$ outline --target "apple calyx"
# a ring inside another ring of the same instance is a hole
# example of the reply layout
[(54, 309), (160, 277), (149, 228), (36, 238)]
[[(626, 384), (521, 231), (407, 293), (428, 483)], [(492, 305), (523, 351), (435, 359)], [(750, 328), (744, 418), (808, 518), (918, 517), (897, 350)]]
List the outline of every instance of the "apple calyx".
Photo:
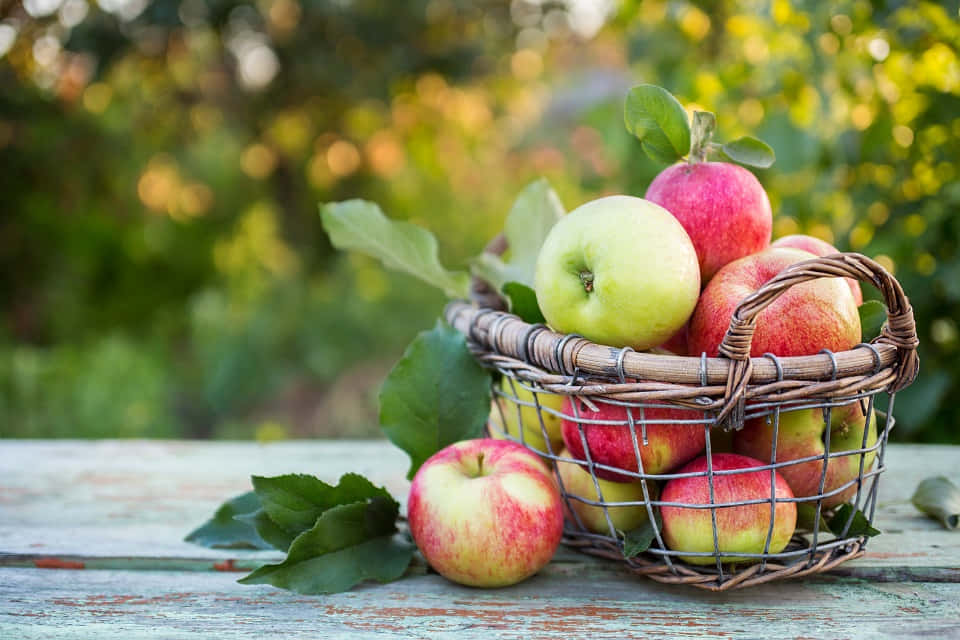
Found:
[(707, 154), (711, 147), (711, 140), (716, 128), (716, 117), (712, 112), (700, 111), (694, 111), (691, 130), (691, 145), (690, 152), (688, 156), (688, 163), (692, 165), (699, 162), (705, 162), (707, 158)]
[(594, 287), (594, 275), (592, 272), (585, 270), (578, 272), (578, 275), (585, 290), (588, 293), (592, 292)]

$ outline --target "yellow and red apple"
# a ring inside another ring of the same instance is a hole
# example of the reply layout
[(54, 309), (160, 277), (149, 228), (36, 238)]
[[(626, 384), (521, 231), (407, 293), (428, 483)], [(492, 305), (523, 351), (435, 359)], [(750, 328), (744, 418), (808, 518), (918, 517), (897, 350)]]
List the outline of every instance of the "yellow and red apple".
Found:
[[(543, 392), (534, 392), (525, 388), (530, 384), (516, 380), (512, 383), (504, 377), (500, 384), (500, 390), (506, 397), (495, 395), (492, 401), (490, 417), (490, 436), (497, 439), (511, 439), (519, 441), (542, 454), (558, 453), (562, 447), (562, 418), (558, 415), (562, 408), (565, 396)], [(557, 414), (552, 413), (548, 410), (555, 410)], [(540, 407), (539, 413), (537, 407), (538, 403)]]
[(535, 454), (518, 443), (487, 438), (459, 442), (442, 449), (424, 462), (413, 479), (408, 500), (408, 519), (411, 533), (419, 549), (433, 569), (453, 582), (476, 587), (496, 587), (514, 584), (531, 576), (550, 561), (560, 542), (563, 526), (563, 505), (552, 470)]
[[(856, 303), (846, 282), (841, 278), (821, 278), (795, 285), (787, 289), (757, 316), (751, 346), (751, 356), (758, 357), (768, 352), (780, 356), (815, 355), (825, 348), (837, 352), (851, 349), (861, 341), (861, 327)], [(708, 284), (701, 296), (691, 319), (687, 336), (689, 353), (718, 356), (718, 348), (729, 326), (732, 314), (742, 300), (790, 265), (815, 258), (810, 252), (789, 248), (772, 248), (760, 253), (741, 258), (723, 267)]]
[[(634, 502), (639, 504), (606, 507), (614, 530), (625, 532), (636, 528), (649, 520), (648, 510), (644, 504), (644, 490), (641, 482), (615, 482), (597, 478), (601, 496), (598, 494), (594, 479), (586, 468), (578, 463), (557, 460), (557, 469), (564, 491), (571, 496), (577, 496), (589, 501), (609, 503), (623, 503)], [(572, 498), (568, 500), (569, 508), (577, 515), (570, 514), (570, 521), (580, 523), (592, 532), (616, 535), (610, 529), (603, 507)], [(655, 500), (659, 494), (656, 483), (648, 479), (646, 489), (651, 500)], [(569, 451), (565, 450), (560, 454), (561, 458), (572, 458)]]
[[(782, 237), (773, 242), (771, 247), (788, 248), (794, 248), (806, 251), (818, 257), (840, 253), (837, 249), (822, 239), (807, 235), (799, 234), (795, 234)], [(862, 291), (859, 283), (856, 279), (850, 278), (846, 278), (855, 302), (857, 306), (861, 305), (863, 301)]]
[[(796, 504), (790, 501), (794, 496), (787, 482), (779, 473), (775, 473), (772, 487), (770, 470), (748, 470), (764, 466), (759, 460), (735, 454), (713, 454), (712, 459), (713, 472), (743, 470), (737, 473), (713, 475), (714, 505), (753, 500), (766, 500), (752, 504), (716, 508), (717, 548), (721, 553), (740, 554), (759, 554), (764, 552), (769, 532), (769, 553), (779, 553), (787, 546), (795, 530), (797, 514)], [(678, 470), (680, 474), (694, 473), (705, 474), (672, 479), (664, 486), (661, 496), (662, 503), (682, 503), (689, 506), (661, 506), (663, 540), (672, 551), (709, 554), (679, 557), (686, 562), (700, 565), (716, 563), (711, 509), (701, 505), (711, 505), (707, 457), (700, 457)], [(720, 558), (725, 563), (749, 560), (745, 556), (732, 555)], [(777, 499), (773, 512), (773, 526), (771, 532), (771, 494)]]
[[(587, 460), (583, 442), (584, 438), (593, 462), (637, 473), (639, 469), (627, 408), (597, 400), (593, 402), (596, 412), (581, 399), (570, 397), (564, 403), (562, 432), (564, 443), (574, 458)], [(665, 473), (694, 458), (705, 449), (705, 426), (694, 422), (702, 419), (702, 412), (678, 408), (648, 407), (643, 410), (642, 417), (646, 423), (646, 444), (644, 444), (640, 408), (631, 408), (637, 442), (644, 473), (653, 474)], [(606, 469), (595, 468), (596, 475), (607, 480), (629, 482), (637, 478)]]
[[(776, 462), (782, 462), (823, 455), (825, 451), (824, 437), (827, 427), (823, 410), (818, 408), (780, 412), (777, 436)], [(853, 451), (872, 447), (877, 441), (876, 417), (872, 416), (867, 427), (867, 420), (859, 401), (830, 410), (830, 454)], [(829, 457), (822, 493), (829, 496), (822, 501), (825, 507), (837, 506), (851, 498), (858, 489), (855, 482), (860, 472), (860, 453)], [(744, 428), (734, 435), (734, 448), (737, 453), (760, 459), (770, 460), (773, 441), (773, 427), (764, 416), (746, 422)], [(824, 463), (822, 458), (778, 468), (797, 498), (818, 496)], [(867, 472), (872, 466), (877, 452), (870, 451), (863, 454), (863, 469)], [(868, 432), (864, 444), (864, 430)]]

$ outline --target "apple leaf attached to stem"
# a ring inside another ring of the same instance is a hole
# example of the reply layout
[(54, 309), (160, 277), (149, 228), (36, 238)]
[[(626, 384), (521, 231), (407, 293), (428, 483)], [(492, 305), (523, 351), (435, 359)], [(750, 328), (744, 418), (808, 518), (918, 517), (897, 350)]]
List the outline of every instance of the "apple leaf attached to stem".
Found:
[(528, 286), (524, 284), (516, 282), (508, 282), (502, 288), (502, 290), (509, 300), (511, 312), (519, 317), (526, 322), (533, 324), (538, 323), (545, 323), (545, 319), (538, 305), (534, 290)]
[(343, 250), (357, 250), (380, 260), (386, 267), (408, 273), (431, 285), (440, 289), (450, 298), (467, 298), (470, 278), (466, 272), (446, 270), (439, 261), (436, 238), (430, 231), (408, 222), (392, 220), (386, 217), (377, 204), (363, 200), (355, 199), (342, 202), (328, 204), (321, 207), (323, 226), (334, 247)]
[(625, 124), (628, 131), (639, 139), (645, 152), (652, 158), (666, 164), (671, 164), (681, 159), (690, 151), (691, 139), (691, 132), (686, 111), (673, 95), (664, 89), (655, 85), (645, 84), (633, 88), (628, 92), (624, 112)]
[(628, 91), (624, 112), (625, 124), (628, 131), (639, 139), (644, 150), (650, 158), (665, 164), (672, 164), (686, 157), (690, 163), (705, 162), (709, 154), (718, 154), (723, 158), (744, 165), (761, 168), (769, 168), (775, 162), (775, 154), (771, 147), (755, 137), (745, 136), (728, 143), (716, 143), (711, 140), (716, 127), (716, 115), (706, 111), (694, 111), (692, 128), (684, 109), (674, 96), (664, 89), (655, 85), (643, 84)]
[[(485, 252), (473, 260), (471, 267), (474, 274), (486, 281), (498, 291), (506, 294), (505, 287), (510, 283), (516, 283), (532, 289), (537, 258), (544, 241), (556, 222), (564, 215), (565, 211), (556, 193), (545, 179), (538, 179), (524, 188), (514, 203), (505, 222), (504, 235), (507, 242), (507, 250), (504, 257)], [(507, 294), (511, 302), (513, 297)], [(511, 311), (516, 312), (511, 304)]]

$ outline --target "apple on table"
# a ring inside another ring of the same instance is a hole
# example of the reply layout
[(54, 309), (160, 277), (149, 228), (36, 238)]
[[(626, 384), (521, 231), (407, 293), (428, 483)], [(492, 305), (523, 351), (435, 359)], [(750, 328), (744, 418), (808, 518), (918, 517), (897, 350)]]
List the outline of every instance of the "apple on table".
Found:
[[(753, 458), (735, 454), (713, 454), (712, 471), (745, 470), (737, 473), (713, 475), (714, 503), (729, 503), (752, 500), (764, 500), (753, 504), (716, 508), (717, 550), (724, 553), (763, 553), (770, 534), (768, 553), (779, 553), (785, 549), (796, 529), (797, 505), (790, 501), (794, 496), (787, 481), (777, 472), (771, 488), (771, 471), (758, 469), (765, 464)], [(711, 509), (663, 504), (661, 508), (663, 538), (667, 546), (674, 551), (714, 554), (715, 550)], [(664, 487), (661, 496), (662, 503), (683, 503), (689, 505), (711, 505), (707, 457), (701, 456), (680, 469), (677, 474), (700, 473), (704, 475), (671, 479)], [(683, 561), (698, 565), (714, 564), (717, 560), (713, 555), (679, 556)], [(722, 563), (739, 562), (750, 559), (735, 555), (720, 558)], [(771, 508), (770, 501), (772, 494), (776, 500), (771, 531)]]
[(419, 549), (433, 569), (453, 582), (476, 587), (499, 587), (517, 583), (532, 575), (549, 562), (560, 543), (563, 529), (563, 505), (552, 470), (534, 453), (516, 442), (486, 438), (459, 442), (442, 449), (423, 463), (413, 478), (408, 501), (408, 519), (411, 533)]

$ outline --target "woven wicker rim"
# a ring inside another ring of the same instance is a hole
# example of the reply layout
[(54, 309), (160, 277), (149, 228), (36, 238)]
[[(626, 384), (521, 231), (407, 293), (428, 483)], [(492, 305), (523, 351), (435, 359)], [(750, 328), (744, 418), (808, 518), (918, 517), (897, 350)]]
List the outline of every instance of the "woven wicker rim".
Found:
[[(781, 402), (813, 397), (837, 397), (880, 388), (893, 393), (911, 384), (919, 370), (918, 341), (912, 307), (899, 282), (878, 263), (859, 253), (840, 253), (793, 264), (741, 301), (734, 312), (719, 350), (721, 357), (688, 357), (646, 353), (596, 344), (579, 336), (559, 334), (542, 325), (531, 325), (502, 310), (503, 305), (482, 282), (473, 284), (474, 304), (460, 301), (449, 303), (444, 314), (450, 325), (466, 335), (478, 358), (490, 365), (514, 370), (518, 376), (558, 393), (596, 395), (625, 400), (654, 402), (662, 399), (717, 413), (717, 421), (740, 426), (747, 402)], [(877, 287), (887, 308), (887, 319), (879, 337), (848, 351), (796, 357), (748, 357), (757, 315), (791, 286), (819, 278), (850, 277)], [(590, 378), (621, 379), (622, 383), (595, 382)], [(626, 383), (627, 378), (644, 381)]]

